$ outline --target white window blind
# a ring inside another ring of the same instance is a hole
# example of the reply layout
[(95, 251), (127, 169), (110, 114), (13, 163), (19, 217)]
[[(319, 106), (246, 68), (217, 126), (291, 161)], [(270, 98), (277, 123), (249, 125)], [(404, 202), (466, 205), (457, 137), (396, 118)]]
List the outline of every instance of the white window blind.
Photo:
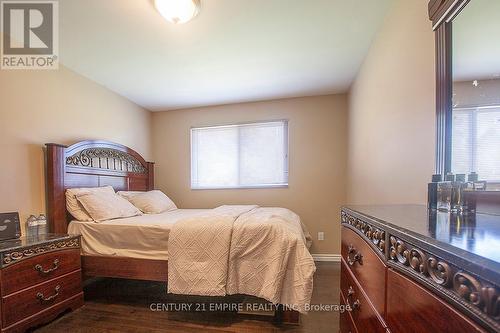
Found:
[(277, 121), (233, 125), (196, 128), (191, 128), (191, 189), (229, 188), (276, 187), (288, 185), (288, 121)]
[(474, 171), (478, 173), (481, 179), (491, 181), (500, 181), (500, 106), (493, 107), (483, 107), (453, 110), (452, 133), (452, 169), (454, 173), (468, 173)]

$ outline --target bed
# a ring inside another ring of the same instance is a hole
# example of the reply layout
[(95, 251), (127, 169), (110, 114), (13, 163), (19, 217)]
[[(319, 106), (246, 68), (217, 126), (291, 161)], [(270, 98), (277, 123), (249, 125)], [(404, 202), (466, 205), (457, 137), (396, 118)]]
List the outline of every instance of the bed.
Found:
[[(50, 143), (46, 145), (47, 181), (47, 215), (51, 232), (60, 233), (73, 233), (82, 234), (82, 270), (84, 277), (104, 277), (123, 278), (166, 282), (169, 277), (167, 243), (172, 225), (181, 219), (204, 213), (208, 210), (182, 209), (153, 216), (145, 216), (107, 221), (103, 223), (93, 223), (74, 221), (66, 209), (65, 190), (72, 188), (80, 188), (110, 186), (116, 191), (148, 191), (154, 188), (154, 163), (148, 162), (134, 150), (119, 144), (103, 141), (83, 141), (67, 147), (63, 145)], [(299, 312), (281, 308), (276, 313), (276, 320), (291, 323), (299, 323)], [(136, 237), (127, 237), (127, 230), (134, 230)]]

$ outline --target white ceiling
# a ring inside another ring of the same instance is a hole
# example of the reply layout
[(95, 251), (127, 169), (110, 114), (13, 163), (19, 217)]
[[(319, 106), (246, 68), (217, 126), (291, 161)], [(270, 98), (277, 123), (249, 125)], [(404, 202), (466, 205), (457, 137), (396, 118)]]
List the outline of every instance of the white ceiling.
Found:
[(453, 76), (455, 81), (494, 79), (500, 79), (500, 0), (475, 0), (469, 2), (460, 14), (455, 19), (452, 24), (453, 32)]
[(268, 99), (347, 92), (369, 48), (371, 42), (392, 0), (202, 0), (202, 9), (198, 17), (185, 25), (173, 25), (162, 18), (154, 8), (152, 0), (60, 0), (60, 59), (65, 66), (99, 83), (148, 109), (155, 111)]

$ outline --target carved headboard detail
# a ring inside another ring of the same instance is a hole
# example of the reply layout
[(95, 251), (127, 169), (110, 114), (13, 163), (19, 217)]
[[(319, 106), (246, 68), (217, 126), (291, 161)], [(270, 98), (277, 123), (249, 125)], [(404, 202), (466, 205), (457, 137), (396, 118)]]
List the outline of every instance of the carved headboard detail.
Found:
[(120, 171), (139, 173), (143, 174), (147, 173), (147, 169), (142, 165), (138, 159), (127, 153), (111, 148), (88, 148), (66, 157), (66, 165), (73, 166), (78, 166), (102, 169)]
[(103, 141), (82, 141), (68, 147), (63, 145), (50, 143), (46, 145), (46, 153), (47, 175), (46, 183), (47, 197), (47, 216), (51, 232), (62, 233), (67, 233), (67, 225), (72, 218), (66, 210), (65, 190), (69, 188), (94, 187), (111, 185), (117, 191), (123, 190), (138, 191), (152, 190), (154, 186), (154, 163), (145, 161), (143, 157), (130, 148), (119, 144)]

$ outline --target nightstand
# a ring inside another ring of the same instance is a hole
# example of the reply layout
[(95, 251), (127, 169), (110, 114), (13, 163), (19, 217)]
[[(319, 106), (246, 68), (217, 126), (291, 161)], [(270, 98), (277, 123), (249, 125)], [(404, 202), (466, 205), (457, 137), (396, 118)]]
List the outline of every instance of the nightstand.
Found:
[(83, 305), (83, 298), (80, 253), (80, 236), (73, 236), (57, 234), (47, 234), (34, 237), (23, 237), (18, 240), (0, 241), (0, 283), (1, 303), (0, 307), (1, 321), (1, 332), (22, 332), (31, 327), (46, 323), (54, 319), (60, 314), (68, 310), (73, 310)]

